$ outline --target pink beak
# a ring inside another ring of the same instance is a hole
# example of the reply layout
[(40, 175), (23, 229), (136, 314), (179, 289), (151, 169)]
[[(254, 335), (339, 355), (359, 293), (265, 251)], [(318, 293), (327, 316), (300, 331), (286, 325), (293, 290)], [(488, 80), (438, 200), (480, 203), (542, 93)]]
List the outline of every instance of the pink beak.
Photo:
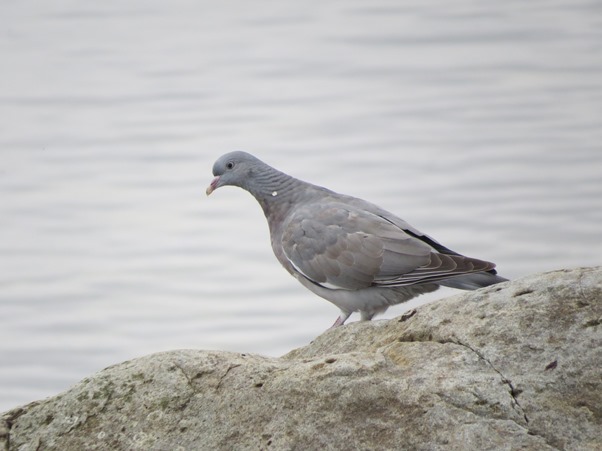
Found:
[(206, 195), (209, 196), (216, 188), (220, 178), (219, 176), (216, 176), (209, 185), (206, 190)]

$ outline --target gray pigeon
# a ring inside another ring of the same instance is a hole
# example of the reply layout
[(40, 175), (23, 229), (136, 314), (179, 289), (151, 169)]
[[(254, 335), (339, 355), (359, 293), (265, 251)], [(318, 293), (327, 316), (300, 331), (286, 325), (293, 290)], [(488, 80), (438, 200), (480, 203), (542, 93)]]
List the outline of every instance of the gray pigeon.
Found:
[(421, 294), (435, 291), (441, 286), (470, 290), (506, 281), (495, 273), (495, 264), (461, 255), (449, 249), (389, 212), (367, 201), (341, 194), (294, 178), (269, 166), (249, 153), (238, 151), (222, 155), (213, 166), (214, 178), (206, 192), (208, 196), (217, 188), (228, 185), (237, 186), (251, 193), (261, 205), (269, 225), (272, 248), (278, 260), (291, 275), (312, 292), (336, 305), (341, 311), (333, 327), (342, 325), (353, 312), (360, 312), (362, 320), (369, 320), (376, 314), (382, 313), (390, 306), (407, 301)]

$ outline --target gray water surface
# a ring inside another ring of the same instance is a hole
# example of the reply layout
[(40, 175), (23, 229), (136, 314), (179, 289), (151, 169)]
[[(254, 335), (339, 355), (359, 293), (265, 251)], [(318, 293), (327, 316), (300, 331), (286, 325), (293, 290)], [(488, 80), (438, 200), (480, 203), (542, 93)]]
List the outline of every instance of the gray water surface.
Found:
[[(5, 1), (0, 3), (0, 119), (0, 410), (60, 392), (86, 376), (109, 365), (149, 353), (180, 348), (216, 349), (276, 355), (304, 345), (331, 325), (338, 313), (335, 307), (305, 290), (279, 266), (271, 252), (266, 223), (256, 202), (240, 189), (224, 188), (205, 198), (214, 159), (233, 149), (245, 149), (294, 176), (378, 203), (458, 252), (497, 262), (500, 274), (512, 278), (551, 269), (600, 264), (602, 247), (602, 10), (600, 2), (567, 0), (548, 2), (447, 2), (347, 1), (265, 2), (129, 1), (87, 2), (65, 0), (58, 2)], [(409, 307), (457, 292), (449, 288), (392, 309), (384, 317), (395, 317)]]

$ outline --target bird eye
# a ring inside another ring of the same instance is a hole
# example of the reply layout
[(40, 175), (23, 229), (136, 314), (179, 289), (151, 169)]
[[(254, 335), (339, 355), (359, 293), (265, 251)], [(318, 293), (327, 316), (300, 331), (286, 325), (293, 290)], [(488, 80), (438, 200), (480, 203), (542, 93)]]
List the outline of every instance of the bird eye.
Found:
[(234, 165), (234, 162), (230, 161), (226, 163), (226, 168), (229, 169), (233, 169)]

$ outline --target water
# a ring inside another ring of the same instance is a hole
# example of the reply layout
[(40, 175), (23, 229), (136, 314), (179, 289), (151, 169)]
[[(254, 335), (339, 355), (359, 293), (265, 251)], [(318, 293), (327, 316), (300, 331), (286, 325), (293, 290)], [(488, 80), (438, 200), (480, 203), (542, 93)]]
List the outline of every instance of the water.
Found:
[[(391, 210), (456, 251), (497, 262), (501, 274), (513, 278), (550, 269), (600, 264), (602, 212), (602, 20), (600, 3), (584, 1), (482, 3), (471, 0), (449, 4), (444, 2), (344, 1), (290, 3), (206, 2), (184, 1), (35, 2), (6, 0), (0, 3), (2, 68), (0, 81), (0, 410), (57, 393), (105, 366), (153, 352), (182, 348), (218, 349), (276, 355), (306, 344), (337, 317), (336, 307), (306, 291), (280, 267), (271, 253), (265, 221), (253, 198), (238, 189), (224, 188), (205, 198), (213, 160), (232, 149), (247, 149), (275, 166), (298, 177), (367, 199)], [(443, 290), (410, 305), (455, 293)], [(408, 305), (391, 308), (386, 317), (398, 316)]]

